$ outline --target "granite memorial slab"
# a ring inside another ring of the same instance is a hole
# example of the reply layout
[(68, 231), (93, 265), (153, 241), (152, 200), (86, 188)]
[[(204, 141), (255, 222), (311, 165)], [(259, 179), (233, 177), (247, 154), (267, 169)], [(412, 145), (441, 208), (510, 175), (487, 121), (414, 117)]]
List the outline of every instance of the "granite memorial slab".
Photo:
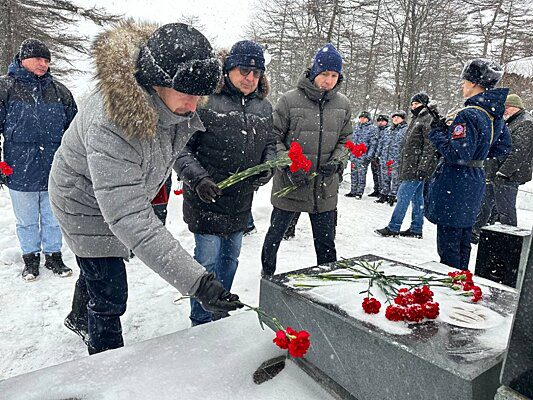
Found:
[(219, 400), (223, 399), (240, 400), (269, 400), (276, 399), (335, 400), (331, 395), (292, 362), (287, 362), (285, 368), (273, 379), (259, 385), (253, 382), (254, 371), (265, 361), (286, 354), (272, 343), (273, 335), (269, 329), (262, 330), (255, 313), (243, 311), (224, 319), (106, 352), (24, 374), (0, 381), (0, 400), (7, 400), (186, 400)]
[(531, 230), (511, 226), (502, 224), (496, 224), (483, 227), (480, 233), (480, 240), (478, 246), (475, 271), (476, 275), (516, 288), (518, 283), (521, 279), (527, 259), (527, 253), (531, 239)]
[[(513, 325), (507, 353), (502, 374), (502, 384), (508, 387), (526, 398), (533, 398), (533, 253), (530, 246), (529, 256), (522, 283), (516, 312)], [(518, 395), (515, 399), (519, 399)]]
[[(484, 280), (489, 286), (480, 285), (485, 293), (480, 303), (473, 304), (460, 300), (449, 288), (434, 288), (435, 300), (440, 303), (441, 313), (436, 320), (419, 323), (394, 322), (386, 319), (382, 313), (377, 315), (365, 314), (361, 306), (364, 295), (360, 294), (362, 286), (352, 282), (331, 282), (311, 289), (296, 287), (293, 275), (338, 270), (341, 266), (331, 264), (326, 266), (313, 267), (261, 279), (260, 307), (269, 314), (276, 317), (282, 324), (298, 330), (305, 329), (311, 334), (311, 346), (304, 359), (295, 360), (301, 367), (323, 385), (343, 399), (372, 400), (425, 399), (484, 400), (493, 398), (500, 384), (499, 377), (509, 335), (513, 311), (516, 305), (516, 291), (500, 287), (492, 287), (490, 281)], [(381, 263), (379, 268), (386, 273), (400, 271), (419, 275), (436, 272), (370, 255), (349, 259)], [(480, 314), (478, 324), (464, 322), (453, 313), (457, 307)], [(440, 273), (444, 275), (453, 270), (440, 264)]]

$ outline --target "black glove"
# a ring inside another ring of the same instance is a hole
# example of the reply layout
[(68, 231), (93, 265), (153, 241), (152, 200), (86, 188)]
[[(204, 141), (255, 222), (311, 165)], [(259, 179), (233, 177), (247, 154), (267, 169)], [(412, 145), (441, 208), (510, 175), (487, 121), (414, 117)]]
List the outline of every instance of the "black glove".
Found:
[(433, 118), (432, 122), (431, 122), (430, 126), (432, 130), (437, 129), (447, 131), (448, 127), (445, 122), (447, 120), (444, 118), (437, 114), (438, 118)]
[(211, 203), (216, 201), (217, 197), (222, 196), (222, 190), (215, 184), (211, 178), (205, 177), (196, 185), (195, 190), (197, 194), (202, 201), (206, 203)]
[(320, 165), (319, 172), (326, 177), (328, 177), (332, 176), (336, 173), (338, 172), (339, 165), (337, 164), (326, 164), (321, 166)]
[(258, 174), (257, 178), (252, 182), (253, 187), (256, 189), (268, 183), (272, 177), (273, 173), (272, 170), (268, 170)]
[(379, 159), (378, 157), (374, 157), (371, 162), (371, 165), (375, 166), (373, 167), (378, 167), (379, 165)]
[(427, 177), (427, 175), (425, 171), (421, 170), (417, 170), (416, 173), (416, 178), (420, 181), (425, 180)]
[(200, 283), (198, 288), (193, 296), (202, 306), (207, 311), (215, 313), (221, 313), (235, 310), (243, 307), (243, 304), (239, 302), (239, 296), (231, 293), (225, 289), (219, 281), (215, 277), (214, 273), (205, 273), (200, 279)]
[(288, 169), (287, 170), (287, 175), (289, 179), (292, 184), (298, 187), (303, 187), (307, 185), (308, 183), (308, 179), (306, 173), (302, 170), (297, 170), (297, 171), (293, 173)]

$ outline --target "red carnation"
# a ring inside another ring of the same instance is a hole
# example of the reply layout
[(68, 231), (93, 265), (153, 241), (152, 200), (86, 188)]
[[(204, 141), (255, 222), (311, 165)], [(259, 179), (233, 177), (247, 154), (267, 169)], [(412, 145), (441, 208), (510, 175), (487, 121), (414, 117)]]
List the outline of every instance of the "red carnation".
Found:
[(419, 304), (413, 304), (408, 307), (407, 308), (406, 317), (408, 321), (413, 322), (420, 322), (424, 317), (424, 312), (422, 306)]
[(394, 161), (393, 160), (389, 160), (386, 162), (386, 166), (389, 167), (393, 165), (394, 163)]
[[(309, 338), (310, 336), (308, 332), (304, 330), (300, 330), (302, 331), (296, 332), (292, 331), (296, 334), (290, 334), (295, 337), (291, 339), (288, 345), (288, 349), (291, 356), (296, 357), (303, 357), (309, 348), (310, 346), (310, 342)], [(287, 332), (289, 329), (287, 327)]]
[(406, 290), (404, 291), (403, 292), (401, 288), (397, 296), (394, 300), (395, 303), (399, 305), (406, 306), (416, 303), (414, 295)]
[(362, 305), (362, 307), (366, 313), (371, 314), (375, 314), (379, 313), (380, 308), (381, 304), (378, 300), (374, 298), (367, 297), (363, 300)]
[(404, 320), (406, 313), (406, 308), (398, 305), (389, 305), (386, 309), (385, 315), (388, 320), (395, 321), (400, 321)]
[(347, 148), (354, 157), (359, 158), (367, 152), (367, 148), (365, 144), (364, 143), (356, 144), (350, 141), (347, 141), (343, 147)]
[(429, 286), (425, 285), (421, 288), (415, 288), (413, 292), (414, 299), (415, 303), (422, 304), (426, 303), (427, 302), (432, 301), (434, 293), (430, 290)]
[(473, 286), (472, 291), (473, 291), (473, 295), (471, 301), (474, 302), (478, 302), (482, 297), (482, 291), (480, 287), (478, 286)]
[(276, 345), (282, 349), (288, 349), (289, 343), (290, 341), (286, 334), (283, 330), (279, 330), (276, 332), (276, 336), (273, 340), (273, 341)]
[(426, 318), (431, 319), (436, 319), (439, 314), (439, 304), (436, 302), (427, 302), (422, 305), (423, 310), (423, 314)]
[(184, 191), (182, 190), (184, 189), (176, 189), (178, 190), (174, 190), (174, 194), (177, 195), (182, 195)]
[(12, 174), (13, 172), (13, 170), (11, 166), (4, 161), (3, 161), (1, 162), (0, 163), (0, 173), (1, 173), (6, 176), (8, 176)]
[(300, 144), (296, 142), (292, 142), (289, 149), (288, 156), (292, 162), (289, 168), (292, 173), (293, 173), (301, 169), (302, 171), (308, 172), (312, 165), (311, 161), (304, 155)]

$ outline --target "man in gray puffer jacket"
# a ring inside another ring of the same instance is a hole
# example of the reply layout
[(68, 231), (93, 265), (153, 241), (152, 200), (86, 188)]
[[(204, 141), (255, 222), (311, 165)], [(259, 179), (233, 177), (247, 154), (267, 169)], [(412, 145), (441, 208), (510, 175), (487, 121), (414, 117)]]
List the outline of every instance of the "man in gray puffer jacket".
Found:
[[(123, 346), (120, 318), (126, 310), (127, 284), (124, 260), (129, 258), (129, 248), (147, 265), (182, 293), (196, 297), (205, 309), (222, 313), (236, 309), (238, 297), (225, 290), (222, 285), (187, 253), (156, 216), (150, 203), (166, 180), (178, 155), (193, 133), (204, 128), (195, 111), (199, 96), (213, 93), (220, 76), (220, 66), (207, 39), (198, 31), (185, 24), (167, 24), (156, 30), (153, 25), (141, 25), (127, 21), (100, 35), (92, 45), (99, 87), (87, 100), (65, 134), (53, 162), (49, 185), (51, 204), (69, 246), (75, 254), (81, 272), (76, 287), (72, 311), (65, 324), (81, 335), (88, 324), (88, 347), (91, 354)], [(88, 295), (88, 316), (82, 309)]]
[[(342, 58), (333, 45), (327, 44), (316, 53), (311, 67), (301, 75), (296, 88), (284, 94), (275, 106), (273, 118), (274, 132), (277, 138), (277, 152), (286, 152), (293, 141), (300, 144), (304, 154), (313, 163), (309, 174), (317, 171), (318, 175), (310, 181), (307, 174), (301, 170), (291, 173), (288, 168), (275, 171), (271, 200), (274, 207), (271, 218), (271, 223), (263, 244), (262, 257), (263, 275), (271, 275), (275, 273), (277, 252), (283, 236), (296, 212), (305, 212), (309, 213), (313, 231), (313, 237), (318, 264), (336, 261), (335, 239), (336, 209), (338, 198), (339, 174), (345, 167), (336, 162), (344, 153), (344, 146), (351, 132), (351, 110), (349, 101), (345, 96), (338, 92), (342, 81)], [(296, 185), (297, 189), (283, 197), (278, 197), (275, 193), (290, 185)]]

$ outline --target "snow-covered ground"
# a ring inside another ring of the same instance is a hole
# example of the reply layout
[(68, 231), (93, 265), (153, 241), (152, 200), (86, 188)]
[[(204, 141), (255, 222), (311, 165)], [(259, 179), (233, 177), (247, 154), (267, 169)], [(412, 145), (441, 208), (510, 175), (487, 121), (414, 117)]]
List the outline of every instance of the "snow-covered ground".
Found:
[[(42, 267), (38, 281), (27, 283), (20, 278), (22, 267), (21, 254), (15, 232), (15, 220), (7, 190), (0, 191), (0, 380), (31, 371), (86, 356), (86, 348), (78, 337), (63, 327), (63, 320), (69, 311), (77, 270), (73, 254), (65, 246), (63, 250), (66, 263), (75, 270), (75, 276), (68, 278), (58, 278)], [(373, 229), (385, 227), (393, 209), (387, 205), (375, 204), (372, 198), (365, 196), (360, 200), (343, 197), (349, 186), (344, 182), (338, 204), (337, 257), (352, 257), (370, 253), (413, 264), (419, 264), (438, 259), (436, 248), (436, 227), (426, 221), (424, 228), (424, 239), (380, 238), (373, 233)], [(176, 301), (181, 295), (136, 258), (127, 264), (129, 291), (128, 308), (122, 322), (126, 345), (185, 329), (190, 326), (188, 301)], [(253, 212), (258, 233), (245, 238), (240, 258), (240, 265), (234, 282), (233, 291), (249, 304), (257, 304), (260, 275), (260, 255), (262, 243), (269, 223), (271, 209), (270, 198), (271, 185), (259, 189), (254, 201)], [(309, 220), (304, 214), (298, 223), (296, 238), (282, 244), (278, 257), (278, 272), (284, 272), (316, 264)], [(182, 220), (181, 197), (172, 196), (169, 208), (168, 228), (181, 242), (192, 254), (194, 243), (193, 237)], [(518, 212), (519, 226), (530, 229), (533, 223), (533, 195), (520, 191), (518, 203), (521, 208)], [(533, 184), (520, 187), (529, 192), (533, 192)], [(471, 269), (475, 262), (476, 250), (474, 246), (471, 262)], [(409, 211), (403, 229), (407, 228), (410, 217)]]

